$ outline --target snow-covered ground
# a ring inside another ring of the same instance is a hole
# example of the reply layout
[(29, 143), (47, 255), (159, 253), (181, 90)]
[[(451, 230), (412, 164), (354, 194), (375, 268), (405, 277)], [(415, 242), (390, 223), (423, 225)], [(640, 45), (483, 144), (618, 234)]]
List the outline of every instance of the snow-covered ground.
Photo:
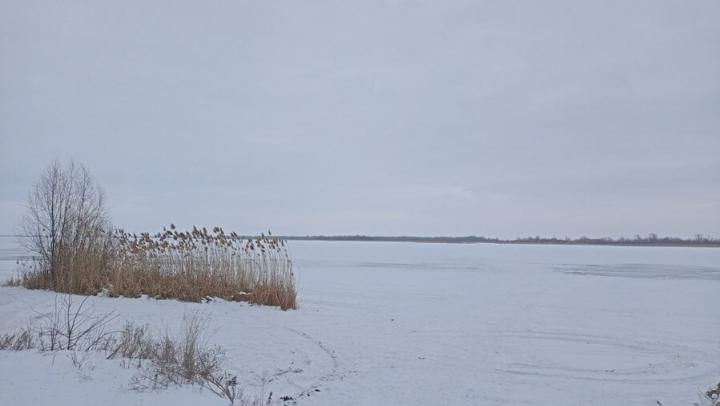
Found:
[[(699, 392), (720, 380), (720, 249), (672, 248), (461, 245), (398, 243), (290, 242), (299, 281), (299, 310), (290, 311), (217, 301), (201, 304), (141, 299), (91, 298), (91, 304), (97, 314), (114, 310), (122, 319), (151, 324), (158, 331), (178, 329), (184, 315), (199, 310), (209, 321), (210, 340), (227, 348), (229, 369), (236, 373), (249, 394), (272, 393), (278, 405), (283, 395), (294, 397), (300, 405), (650, 405), (690, 405), (700, 402)], [(75, 368), (66, 353), (0, 352), (0, 405), (48, 404), (55, 405), (131, 405), (226, 404), (219, 397), (196, 388), (176, 388), (141, 394), (126, 388), (134, 370), (121, 367), (120, 361), (91, 356), (81, 368)], [(54, 293), (0, 287), (0, 332), (11, 332), (54, 306)], [(4, 264), (0, 277), (12, 276), (12, 268)]]

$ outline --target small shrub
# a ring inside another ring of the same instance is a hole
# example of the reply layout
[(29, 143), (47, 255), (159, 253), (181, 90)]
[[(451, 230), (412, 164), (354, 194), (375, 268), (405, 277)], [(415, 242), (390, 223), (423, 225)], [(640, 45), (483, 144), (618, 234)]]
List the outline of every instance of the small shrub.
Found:
[(37, 287), (47, 288), (60, 292), (68, 292), (79, 293), (86, 282), (83, 272), (105, 266), (109, 258), (110, 224), (105, 202), (104, 192), (94, 181), (88, 169), (82, 165), (76, 166), (71, 162), (64, 166), (55, 160), (48, 167), (29, 195), (27, 204), (28, 212), (23, 218), (22, 228), (27, 239), (22, 240), (23, 245), (38, 258), (39, 267), (28, 284)]
[(43, 322), (38, 334), (40, 349), (52, 351), (59, 350), (78, 350), (85, 351), (94, 350), (106, 342), (109, 334), (106, 329), (109, 324), (115, 317), (112, 312), (103, 315), (97, 316), (87, 311), (85, 305), (89, 297), (86, 297), (76, 306), (71, 295), (65, 295), (59, 304), (56, 296), (54, 307), (51, 313), (40, 315)]

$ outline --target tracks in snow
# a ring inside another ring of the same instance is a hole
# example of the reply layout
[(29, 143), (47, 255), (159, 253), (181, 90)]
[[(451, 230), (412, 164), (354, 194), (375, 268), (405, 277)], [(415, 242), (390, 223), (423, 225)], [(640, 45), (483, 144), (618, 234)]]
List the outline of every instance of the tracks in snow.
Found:
[[(329, 361), (331, 366), (324, 374), (320, 375), (317, 379), (318, 382), (314, 382), (310, 385), (307, 385), (300, 390), (297, 396), (299, 398), (311, 396), (313, 393), (320, 392), (320, 388), (323, 383), (333, 381), (344, 379), (344, 375), (339, 372), (340, 368), (340, 362), (336, 353), (321, 341), (307, 333), (290, 327), (285, 327), (287, 331), (289, 331), (295, 334), (314, 345), (316, 347), (326, 356)], [(305, 360), (309, 363), (313, 360)]]
[[(525, 355), (523, 362), (513, 362), (497, 371), (514, 375), (546, 377), (592, 381), (659, 384), (683, 381), (694, 382), (707, 376), (718, 369), (713, 356), (686, 346), (670, 344), (659, 341), (642, 340), (629, 337), (616, 337), (601, 335), (581, 334), (556, 331), (523, 331), (503, 333), (503, 339), (512, 342), (514, 348), (529, 348), (533, 351)], [(546, 357), (546, 353), (563, 354), (562, 357)]]

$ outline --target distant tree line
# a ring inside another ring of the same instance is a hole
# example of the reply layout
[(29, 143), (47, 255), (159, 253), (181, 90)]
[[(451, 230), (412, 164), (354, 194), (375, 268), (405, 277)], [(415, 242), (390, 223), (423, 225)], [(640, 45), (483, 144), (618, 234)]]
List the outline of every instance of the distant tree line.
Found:
[(605, 237), (601, 238), (592, 238), (588, 237), (572, 238), (542, 237), (538, 236), (509, 239), (490, 238), (481, 236), (432, 236), (428, 237), (418, 236), (379, 236), (357, 235), (323, 235), (301, 236), (286, 236), (280, 237), (287, 240), (341, 241), (362, 241), (395, 242), (444, 243), (484, 243), (507, 244), (543, 244), (566, 245), (604, 245), (627, 246), (693, 246), (720, 247), (720, 238), (710, 237), (698, 234), (693, 238), (687, 239), (676, 237), (660, 236), (652, 233), (646, 236), (636, 235), (631, 238), (624, 237), (616, 238)]

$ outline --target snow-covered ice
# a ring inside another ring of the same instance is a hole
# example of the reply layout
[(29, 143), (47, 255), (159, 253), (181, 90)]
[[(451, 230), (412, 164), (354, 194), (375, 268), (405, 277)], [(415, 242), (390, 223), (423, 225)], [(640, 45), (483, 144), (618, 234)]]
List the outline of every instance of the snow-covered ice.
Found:
[[(149, 324), (157, 331), (178, 329), (184, 314), (199, 311), (208, 319), (210, 340), (228, 350), (228, 368), (236, 374), (248, 394), (272, 393), (278, 405), (280, 396), (291, 396), (301, 405), (658, 405), (691, 405), (699, 401), (700, 391), (720, 381), (720, 250), (707, 248), (666, 248), (510, 245), (477, 244), (469, 245), (351, 242), (290, 242), (300, 289), (299, 310), (285, 312), (272, 308), (217, 301), (201, 304), (145, 299), (91, 298), (95, 313), (114, 311), (124, 320)], [(190, 387), (140, 393), (126, 388), (134, 370), (92, 354), (81, 368), (74, 367), (67, 354), (29, 352), (0, 352), (0, 405), (48, 404), (57, 405), (130, 405), (227, 404), (213, 394)], [(55, 293), (0, 287), (0, 333), (14, 331), (53, 306)], [(0, 277), (12, 276), (12, 271), (6, 267)]]

